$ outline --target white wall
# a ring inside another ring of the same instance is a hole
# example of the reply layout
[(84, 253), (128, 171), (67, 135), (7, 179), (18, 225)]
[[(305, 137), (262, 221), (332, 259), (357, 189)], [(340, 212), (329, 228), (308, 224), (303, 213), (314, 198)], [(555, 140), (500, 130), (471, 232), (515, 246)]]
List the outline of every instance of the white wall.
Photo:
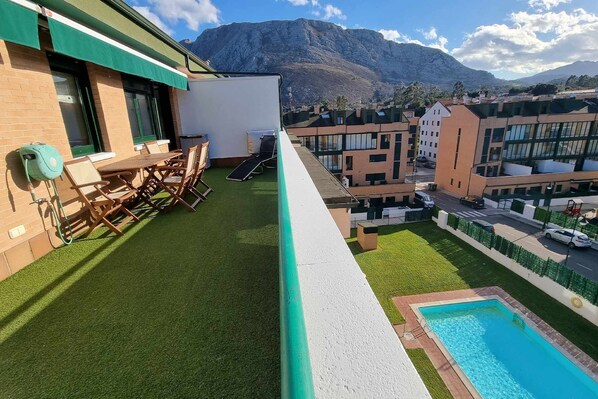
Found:
[(291, 227), (296, 258), (314, 386), (315, 397), (322, 398), (431, 398), (397, 335), (376, 298), (363, 273), (348, 247), (303, 164), (285, 132), (281, 132), (279, 160), (282, 164), (285, 177)]
[(598, 171), (598, 161), (590, 160), (591, 159), (586, 159), (584, 160), (583, 169), (585, 171)]
[(419, 123), (420, 134), (418, 146), (418, 151), (416, 155), (421, 155), (433, 161), (436, 161), (438, 153), (438, 147), (442, 117), (446, 117), (450, 116), (450, 112), (440, 102), (436, 102), (432, 107), (428, 109), (424, 115), (420, 118)]
[(543, 173), (555, 173), (570, 172), (574, 172), (575, 168), (575, 164), (564, 163), (562, 162), (558, 162), (551, 160), (542, 160), (536, 162), (538, 172)]
[(210, 158), (244, 157), (248, 156), (246, 131), (251, 130), (280, 130), (280, 117), (278, 84), (279, 78), (275, 76), (241, 77), (213, 79), (189, 80), (190, 91), (178, 91), (178, 102), (182, 134), (208, 134), (211, 143), (210, 150)]
[(507, 162), (503, 162), (504, 173), (511, 176), (524, 176), (531, 175), (532, 173), (532, 168), (524, 165), (515, 164)]

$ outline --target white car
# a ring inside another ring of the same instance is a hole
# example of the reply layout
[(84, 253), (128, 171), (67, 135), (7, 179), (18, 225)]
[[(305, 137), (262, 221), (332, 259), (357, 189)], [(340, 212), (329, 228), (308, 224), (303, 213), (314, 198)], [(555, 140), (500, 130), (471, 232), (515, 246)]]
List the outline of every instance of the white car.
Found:
[(562, 242), (572, 248), (585, 247), (591, 247), (592, 243), (586, 234), (570, 229), (559, 228), (561, 229), (546, 229), (543, 235), (547, 238)]

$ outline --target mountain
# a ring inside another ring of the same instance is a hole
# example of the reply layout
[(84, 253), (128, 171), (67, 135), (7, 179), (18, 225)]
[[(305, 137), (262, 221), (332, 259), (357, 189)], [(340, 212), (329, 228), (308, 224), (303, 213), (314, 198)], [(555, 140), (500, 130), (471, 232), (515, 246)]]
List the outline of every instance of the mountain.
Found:
[(344, 29), (336, 24), (313, 20), (299, 19), (294, 21), (271, 21), (259, 23), (235, 23), (206, 30), (194, 41), (187, 40), (180, 42), (201, 58), (209, 61), (214, 70), (276, 72), (283, 74), (283, 101), (294, 105), (311, 104), (322, 98), (333, 99), (342, 94), (351, 102), (370, 99), (375, 91), (389, 95), (397, 84), (419, 81), (423, 83), (439, 85), (450, 90), (456, 81), (461, 80), (467, 89), (504, 84), (488, 72), (471, 69), (464, 66), (451, 56), (439, 50), (414, 44), (398, 43), (386, 40), (380, 33), (365, 29)]
[(555, 81), (565, 81), (569, 76), (574, 75), (578, 76), (583, 75), (595, 76), (598, 75), (598, 61), (577, 61), (577, 62), (543, 72), (537, 74), (529, 77), (517, 79), (519, 82), (530, 85), (540, 83), (547, 83)]

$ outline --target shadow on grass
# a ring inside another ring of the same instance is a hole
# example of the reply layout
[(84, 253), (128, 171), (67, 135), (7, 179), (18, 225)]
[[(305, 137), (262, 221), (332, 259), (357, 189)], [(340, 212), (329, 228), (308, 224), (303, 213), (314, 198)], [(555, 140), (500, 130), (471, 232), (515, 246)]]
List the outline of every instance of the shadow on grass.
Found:
[[(17, 313), (21, 308), (40, 306), (33, 298), (47, 297), (38, 313), (0, 345), (0, 397), (28, 398), (51, 397), (278, 397), (280, 388), (278, 277), (278, 244), (276, 171), (270, 171), (246, 183), (227, 182), (224, 178), (229, 171), (215, 169), (205, 175), (215, 191), (193, 214), (179, 207), (173, 211), (129, 227), (125, 237), (107, 241), (87, 240), (53, 253), (21, 272), (20, 281), (26, 284), (28, 276), (67, 262), (72, 264), (58, 279), (70, 278), (84, 267), (90, 268), (61, 293), (52, 296), (52, 290), (59, 282), (40, 284), (40, 291), (14, 309)], [(18, 289), (8, 279), (0, 285), (0, 289), (10, 288), (19, 296)]]

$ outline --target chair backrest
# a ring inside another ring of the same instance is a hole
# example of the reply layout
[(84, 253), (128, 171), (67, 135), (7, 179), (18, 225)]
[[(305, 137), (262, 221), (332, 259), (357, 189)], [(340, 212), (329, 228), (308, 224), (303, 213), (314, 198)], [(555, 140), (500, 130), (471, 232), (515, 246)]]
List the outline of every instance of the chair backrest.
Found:
[(200, 154), (198, 164), (199, 164), (199, 168), (202, 169), (207, 165), (209, 149), (209, 141), (200, 145)]
[(265, 155), (272, 156), (275, 154), (276, 148), (276, 136), (272, 135), (264, 135), (261, 140), (260, 151), (260, 156)]
[(197, 165), (196, 166), (197, 160), (197, 154), (198, 146), (192, 146), (187, 150), (186, 165), (185, 176), (192, 176)]
[(158, 154), (162, 153), (162, 152), (159, 145), (157, 141), (150, 141), (144, 143), (144, 146), (148, 154)]
[[(74, 186), (79, 186), (85, 184), (94, 183), (102, 181), (102, 178), (89, 157), (82, 158), (70, 161), (64, 163), (64, 169), (68, 178)], [(83, 195), (87, 195), (98, 190), (92, 185), (84, 187), (74, 188)]]

